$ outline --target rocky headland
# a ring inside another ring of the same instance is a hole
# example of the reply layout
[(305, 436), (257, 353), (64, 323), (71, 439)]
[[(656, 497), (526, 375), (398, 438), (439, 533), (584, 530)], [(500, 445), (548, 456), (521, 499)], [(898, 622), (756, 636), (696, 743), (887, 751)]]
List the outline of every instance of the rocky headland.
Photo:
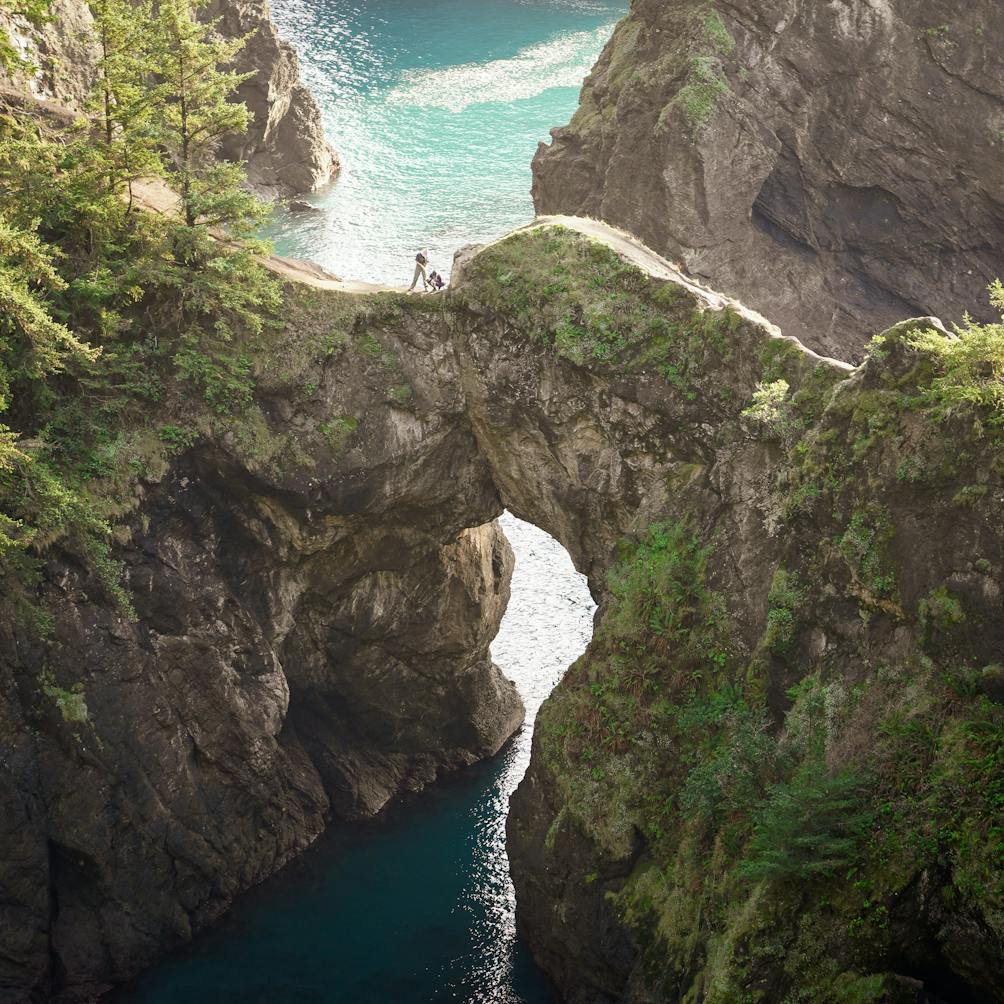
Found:
[[(249, 185), (266, 198), (280, 198), (312, 191), (336, 177), (339, 166), (338, 155), (324, 134), (320, 111), (310, 91), (300, 82), (298, 58), (294, 48), (280, 37), (272, 20), (267, 0), (217, 1), (202, 7), (201, 17), (217, 21), (220, 34), (227, 38), (250, 37), (237, 57), (236, 71), (255, 74), (237, 92), (236, 98), (246, 104), (252, 118), (246, 134), (227, 137), (219, 153), (226, 158), (246, 162)], [(45, 22), (35, 25), (0, 9), (0, 26), (14, 41), (16, 49), (32, 64), (29, 70), (6, 73), (0, 65), (0, 84), (79, 114), (95, 82), (99, 52), (94, 37), (92, 14), (86, 0), (52, 0)]]
[[(539, 713), (530, 769), (512, 804), (508, 845), (525, 939), (570, 1004), (900, 1004), (1004, 999), (1004, 323), (1004, 289), (984, 289), (1001, 268), (999, 127), (1001, 14), (987, 2), (951, 15), (936, 2), (783, 7), (636, 0), (586, 87), (579, 116), (537, 159), (537, 202), (622, 222), (637, 238), (590, 220), (552, 217), (459, 257), (448, 294), (424, 297), (343, 285), (317, 268), (270, 260), (284, 284), (277, 306), (237, 250), (201, 233), (198, 254), (180, 262), (198, 224), (157, 230), (159, 279), (86, 321), (108, 341), (101, 372), (86, 351), (44, 385), (22, 368), (13, 431), (3, 427), (3, 590), (0, 612), (0, 1000), (77, 1002), (93, 999), (218, 917), (241, 891), (278, 870), (333, 820), (372, 816), (396, 795), (497, 751), (523, 720), (520, 699), (488, 654), (508, 597), (512, 555), (494, 520), (506, 507), (564, 544), (599, 604), (594, 639)], [(265, 29), (250, 103), (262, 138), (297, 126), (295, 62)], [(35, 95), (77, 105), (88, 86), (79, 35), (66, 29), (36, 50)], [(234, 146), (266, 189), (282, 173), (264, 138)], [(264, 8), (224, 7), (222, 24), (238, 35), (265, 16)], [(46, 59), (59, 50), (82, 74), (47, 86)], [(218, 314), (185, 319), (178, 289), (206, 296)], [(965, 307), (979, 317), (950, 332), (928, 312), (961, 320)], [(20, 245), (2, 263), (24, 287)], [(208, 293), (191, 261), (217, 269)], [(85, 294), (95, 290), (94, 272), (71, 274)]]
[(907, 316), (934, 314), (951, 323), (967, 310), (986, 319), (984, 288), (1000, 273), (1004, 230), (1004, 8), (994, 0), (958, 4), (942, 0), (855, 0), (849, 3), (805, 3), (800, 0), (635, 0), (585, 84), (579, 109), (569, 125), (552, 131), (553, 143), (541, 146), (534, 163), (534, 200), (538, 212), (594, 216), (626, 229), (715, 287), (739, 298), (814, 349), (857, 360), (872, 334)]
[[(272, 872), (315, 837), (329, 814), (349, 818), (375, 812), (394, 794), (496, 750), (521, 721), (520, 701), (486, 655), (506, 599), (512, 557), (491, 521), (505, 505), (565, 544), (602, 604), (594, 641), (541, 711), (530, 773), (514, 801), (509, 839), (524, 931), (569, 1001), (758, 1000), (924, 1000), (933, 987), (993, 1001), (1001, 990), (999, 754), (1004, 719), (1000, 659), (1004, 437), (993, 401), (953, 401), (957, 341), (926, 320), (887, 332), (858, 369), (817, 356), (735, 303), (698, 287), (628, 238), (609, 235), (614, 248), (556, 224), (519, 233), (459, 263), (457, 288), (444, 298), (346, 294), (313, 277), (287, 285), (283, 327), (249, 342), (256, 389), (251, 407), (224, 421), (174, 388), (138, 439), (116, 534), (136, 617), (116, 611), (99, 582), (53, 540), (36, 596), (53, 621), (43, 642), (11, 605), (3, 617), (4, 883), (2, 984), (10, 998), (77, 1000), (120, 980), (221, 913), (237, 892)], [(784, 810), (793, 798), (812, 806), (807, 832)]]

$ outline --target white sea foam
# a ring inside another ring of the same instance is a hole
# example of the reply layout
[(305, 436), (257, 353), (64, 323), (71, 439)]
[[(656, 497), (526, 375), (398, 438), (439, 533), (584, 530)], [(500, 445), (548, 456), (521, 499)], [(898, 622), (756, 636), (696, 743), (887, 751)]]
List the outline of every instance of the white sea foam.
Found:
[(546, 42), (526, 48), (510, 58), (427, 70), (406, 71), (400, 82), (387, 96), (390, 103), (439, 108), (458, 113), (474, 105), (521, 100), (534, 97), (553, 88), (579, 86), (592, 67), (598, 53), (611, 34), (612, 24), (592, 30), (561, 35)]

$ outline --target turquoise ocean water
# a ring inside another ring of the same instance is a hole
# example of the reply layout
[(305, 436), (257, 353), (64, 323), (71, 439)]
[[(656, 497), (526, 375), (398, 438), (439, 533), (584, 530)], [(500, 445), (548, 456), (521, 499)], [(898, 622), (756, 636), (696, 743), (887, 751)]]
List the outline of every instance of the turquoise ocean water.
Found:
[(368, 0), (275, 0), (273, 13), (280, 30), (300, 51), (302, 75), (321, 104), (326, 129), (343, 158), (340, 180), (308, 198), (322, 213), (278, 215), (267, 231), (281, 254), (312, 259), (346, 278), (397, 284), (410, 282), (415, 252), (427, 247), (435, 267), (448, 274), (454, 250), (465, 244), (487, 242), (532, 218), (530, 163), (539, 140), (547, 140), (550, 127), (567, 123), (577, 104), (579, 87), (628, 4), (609, 0)]

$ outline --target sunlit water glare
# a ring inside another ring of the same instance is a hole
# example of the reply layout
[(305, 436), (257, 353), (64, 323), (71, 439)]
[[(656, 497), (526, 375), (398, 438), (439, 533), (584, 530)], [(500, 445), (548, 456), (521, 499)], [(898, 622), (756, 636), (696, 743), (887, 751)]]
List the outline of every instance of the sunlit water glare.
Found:
[(278, 213), (266, 231), (281, 254), (315, 260), (343, 277), (392, 284), (410, 282), (415, 252), (428, 249), (434, 267), (448, 275), (454, 250), (468, 243), (485, 243), (532, 219), (530, 163), (539, 140), (547, 140), (550, 127), (567, 123), (575, 109), (581, 84), (627, 4), (610, 0), (440, 0), (419, 3), (390, 0), (349, 3), (328, 0), (276, 0), (273, 13), (282, 33), (300, 50), (302, 75), (322, 106), (326, 130), (342, 156), (343, 172), (336, 183), (307, 198), (321, 213)]
[(523, 778), (529, 763), (532, 731), (538, 708), (573, 661), (583, 652), (592, 634), (592, 620), (595, 608), (584, 576), (576, 572), (566, 551), (543, 531), (506, 513), (500, 521), (517, 557), (512, 584), (512, 598), (492, 650), (493, 659), (517, 685), (526, 706), (525, 727), (508, 748), (495, 781), (474, 816), (475, 825), (470, 837), (473, 865), (466, 897), (476, 938), (470, 1000), (476, 1004), (520, 1001), (511, 984), (511, 969), (516, 948), (515, 897), (505, 845), (505, 827), (509, 798)]
[(428, 1004), (432, 1002), (468, 1002), (472, 1004), (555, 1004), (554, 992), (515, 933), (515, 900), (503, 839), (509, 797), (523, 776), (529, 760), (532, 723), (542, 700), (590, 640), (594, 607), (583, 576), (576, 573), (564, 549), (539, 529), (506, 514), (501, 522), (517, 556), (511, 602), (492, 650), (494, 659), (517, 684), (527, 706), (527, 725), (495, 760), (455, 775), (396, 805), (375, 822), (334, 826), (312, 849), (265, 884), (242, 897), (221, 922), (111, 998), (117, 1004), (323, 1004)]

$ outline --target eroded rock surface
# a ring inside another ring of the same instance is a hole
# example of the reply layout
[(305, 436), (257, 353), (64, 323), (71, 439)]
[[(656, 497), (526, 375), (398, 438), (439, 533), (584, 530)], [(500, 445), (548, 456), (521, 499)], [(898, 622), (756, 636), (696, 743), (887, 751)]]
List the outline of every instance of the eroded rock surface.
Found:
[[(222, 156), (248, 162), (248, 183), (264, 196), (279, 197), (312, 191), (331, 180), (340, 168), (337, 154), (324, 135), (320, 112), (310, 92), (300, 81), (297, 54), (291, 45), (279, 37), (266, 0), (216, 0), (204, 8), (205, 17), (218, 20), (220, 33), (229, 38), (252, 35), (238, 57), (236, 70), (256, 74), (238, 90), (238, 99), (246, 103), (253, 119), (246, 135), (229, 137), (221, 149)], [(2, 23), (36, 71), (7, 81), (0, 69), (0, 81), (42, 100), (54, 102), (80, 113), (94, 84), (99, 53), (93, 39), (93, 20), (86, 0), (53, 0), (49, 21), (38, 27), (5, 18)]]
[[(39, 639), (8, 607), (0, 625), (0, 673), (3, 679), (0, 862), (0, 1000), (81, 1000), (124, 978), (222, 913), (236, 893), (271, 874), (314, 839), (329, 819), (372, 815), (398, 792), (419, 789), (443, 771), (495, 753), (523, 720), (522, 702), (487, 654), (508, 598), (512, 553), (492, 520), (502, 509), (485, 465), (474, 448), (455, 395), (433, 388), (440, 402), (423, 417), (388, 403), (383, 367), (371, 354), (344, 353), (325, 375), (312, 371), (315, 392), (308, 408), (288, 397), (289, 384), (261, 373), (259, 409), (233, 427), (224, 422), (198, 447), (156, 463), (137, 484), (134, 514), (118, 530), (137, 618), (133, 623), (114, 612), (92, 580), (54, 551), (40, 594), (54, 621), (49, 635)], [(356, 412), (368, 416), (358, 449), (346, 450)]]
[(188, 407), (194, 435), (149, 457), (117, 533), (138, 620), (115, 613), (96, 582), (54, 546), (38, 595), (55, 617), (51, 640), (39, 640), (8, 604), (0, 636), (3, 843), (0, 986), (12, 996), (72, 1000), (129, 974), (221, 912), (239, 890), (267, 875), (316, 836), (328, 814), (363, 816), (444, 769), (493, 752), (520, 722), (520, 701), (486, 654), (506, 600), (512, 557), (491, 522), (504, 506), (550, 532), (567, 547), (601, 605), (594, 642), (540, 711), (530, 772), (514, 799), (508, 840), (523, 932), (569, 1002), (786, 1001), (998, 1000), (1004, 992), (999, 751), (1002, 747), (1004, 437), (995, 397), (952, 398), (954, 343), (930, 318), (891, 330), (859, 369), (813, 354), (737, 304), (695, 287), (663, 262), (648, 275), (604, 246), (554, 226), (521, 232), (462, 261), (449, 296), (354, 295), (303, 286), (288, 289), (284, 329), (254, 348), (255, 405), (228, 420), (199, 410), (174, 387), (162, 407)]
[(310, 192), (331, 180), (340, 168), (337, 153), (325, 137), (320, 111), (311, 93), (300, 81), (297, 55), (292, 45), (281, 38), (271, 18), (268, 0), (217, 0), (207, 8), (207, 16), (220, 18), (220, 30), (226, 36), (235, 37), (255, 32), (238, 58), (238, 70), (256, 73), (238, 91), (237, 97), (246, 104), (253, 118), (252, 125), (245, 135), (231, 137), (224, 145), (223, 154), (231, 159), (247, 161), (249, 183), (263, 193), (280, 197), (292, 193)]
[(553, 130), (553, 144), (540, 147), (534, 165), (534, 199), (538, 212), (591, 215), (627, 229), (716, 288), (740, 298), (809, 346), (839, 358), (858, 359), (868, 338), (905, 316), (931, 314), (957, 322), (966, 310), (981, 312), (985, 285), (1004, 271), (1004, 8), (994, 0), (959, 5), (948, 0), (857, 0), (817, 3), (794, 0), (635, 0), (584, 86), (580, 107), (568, 127)]

